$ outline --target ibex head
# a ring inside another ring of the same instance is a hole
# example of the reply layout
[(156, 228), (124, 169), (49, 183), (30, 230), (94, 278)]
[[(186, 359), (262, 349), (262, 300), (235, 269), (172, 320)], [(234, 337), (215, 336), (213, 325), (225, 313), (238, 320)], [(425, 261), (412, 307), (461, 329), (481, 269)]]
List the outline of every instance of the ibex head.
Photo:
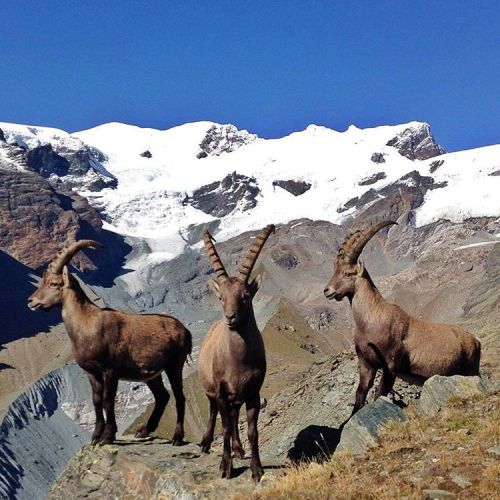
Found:
[(364, 272), (364, 265), (358, 259), (364, 247), (368, 242), (378, 231), (387, 226), (392, 225), (397, 223), (393, 221), (383, 221), (372, 226), (364, 230), (358, 230), (347, 237), (339, 251), (336, 260), (333, 275), (324, 290), (324, 294), (328, 300), (335, 299), (340, 302), (344, 297), (352, 298), (354, 294), (356, 280), (358, 276), (362, 276)]
[(42, 279), (38, 288), (28, 299), (28, 307), (32, 310), (40, 309), (47, 311), (53, 307), (62, 303), (62, 298), (63, 288), (71, 286), (71, 279), (68, 270), (67, 265), (75, 254), (84, 248), (90, 248), (95, 249), (101, 244), (92, 240), (81, 240), (74, 243), (60, 252), (48, 266), (46, 271), (43, 274)]
[(225, 324), (231, 329), (236, 329), (246, 317), (252, 306), (252, 300), (261, 285), (262, 279), (261, 275), (250, 281), (249, 279), (253, 268), (258, 257), (267, 239), (275, 229), (274, 225), (268, 225), (259, 234), (256, 238), (239, 270), (237, 277), (232, 277), (228, 275), (218, 255), (213, 243), (214, 239), (207, 230), (204, 235), (204, 243), (207, 254), (216, 275), (216, 279), (210, 279), (210, 284), (213, 290), (222, 303)]

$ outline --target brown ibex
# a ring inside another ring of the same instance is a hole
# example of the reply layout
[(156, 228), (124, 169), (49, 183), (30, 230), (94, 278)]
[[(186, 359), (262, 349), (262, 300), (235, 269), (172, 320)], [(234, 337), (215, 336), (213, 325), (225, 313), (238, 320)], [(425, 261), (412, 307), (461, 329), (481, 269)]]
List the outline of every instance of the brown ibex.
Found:
[(407, 313), (397, 305), (389, 303), (383, 298), (370, 277), (362, 262), (358, 259), (365, 245), (382, 228), (397, 223), (392, 221), (385, 221), (374, 225), (363, 231), (357, 231), (346, 238), (337, 256), (333, 275), (324, 290), (325, 298), (340, 301), (346, 296), (350, 302), (354, 320), (357, 328), (354, 337), (355, 348), (357, 353), (360, 379), (357, 388), (353, 414), (363, 406), (378, 369), (382, 370), (380, 384), (375, 395), (375, 399), (382, 395), (386, 395), (392, 390), (396, 377), (422, 380), (435, 375), (479, 375), (480, 354), (481, 348), (480, 341), (473, 335), (456, 326), (425, 321)]
[[(173, 445), (181, 445), (184, 435), (185, 398), (183, 391), (182, 370), (187, 357), (191, 353), (192, 341), (190, 332), (176, 318), (161, 314), (131, 314), (110, 309), (102, 309), (93, 304), (86, 296), (79, 283), (68, 271), (67, 265), (75, 254), (84, 248), (95, 248), (101, 244), (91, 240), (82, 240), (74, 243), (60, 253), (49, 265), (42, 278), (40, 286), (28, 299), (28, 306), (33, 310), (39, 309), (48, 310), (59, 304), (62, 308), (62, 318), (71, 342), (74, 357), (79, 366), (87, 372), (92, 389), (92, 396), (96, 418), (95, 428), (92, 437), (92, 444), (107, 444), (114, 441), (117, 429), (114, 409), (118, 380), (145, 381), (155, 398), (154, 409), (147, 423), (137, 431), (136, 437), (145, 437), (156, 429), (170, 396), (163, 383), (161, 374), (165, 369), (176, 400), (177, 422), (173, 438)], [(103, 408), (107, 416), (104, 420)]]
[(249, 282), (250, 275), (260, 252), (268, 237), (274, 230), (274, 225), (268, 225), (257, 237), (241, 266), (237, 277), (228, 276), (214, 246), (212, 237), (207, 231), (204, 235), (205, 248), (217, 280), (209, 280), (213, 290), (222, 303), (223, 319), (213, 325), (207, 334), (200, 350), (198, 365), (199, 378), (209, 400), (210, 410), (208, 428), (201, 442), (202, 451), (208, 454), (213, 438), (217, 412), (221, 415), (223, 434), (223, 454), (220, 466), (221, 476), (230, 479), (232, 472), (231, 439), (233, 452), (241, 457), (245, 456), (238, 433), (238, 421), (240, 408), (245, 402), (248, 425), (248, 437), (251, 449), (251, 464), (252, 478), (258, 482), (263, 474), (259, 453), (257, 424), (260, 407), (260, 392), (266, 372), (266, 360), (263, 340), (256, 323), (252, 301), (261, 284), (261, 275)]

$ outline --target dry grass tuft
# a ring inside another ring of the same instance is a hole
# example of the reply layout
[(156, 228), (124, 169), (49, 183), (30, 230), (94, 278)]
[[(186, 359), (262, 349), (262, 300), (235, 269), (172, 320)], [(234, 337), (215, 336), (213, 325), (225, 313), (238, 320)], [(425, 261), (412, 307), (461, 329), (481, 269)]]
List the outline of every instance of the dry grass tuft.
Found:
[(408, 408), (406, 422), (390, 422), (381, 432), (380, 445), (363, 456), (356, 456), (342, 452), (323, 464), (313, 463), (292, 467), (272, 484), (257, 491), (253, 496), (258, 499), (393, 499), (397, 498), (422, 499), (424, 489), (441, 489), (456, 494), (457, 498), (470, 499), (498, 498), (500, 487), (500, 466), (498, 457), (486, 450), (500, 443), (500, 390), (493, 394), (466, 399), (454, 398), (447, 409), (436, 416), (426, 416), (419, 413), (416, 408)]

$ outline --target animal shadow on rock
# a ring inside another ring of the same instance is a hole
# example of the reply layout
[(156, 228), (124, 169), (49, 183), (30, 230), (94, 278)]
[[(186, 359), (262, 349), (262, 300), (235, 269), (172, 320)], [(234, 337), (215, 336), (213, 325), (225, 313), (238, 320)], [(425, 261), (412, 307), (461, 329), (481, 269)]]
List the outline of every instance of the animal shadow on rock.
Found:
[(296, 463), (303, 461), (324, 461), (333, 455), (340, 441), (341, 433), (348, 419), (337, 428), (333, 428), (326, 426), (310, 425), (300, 431), (296, 437), (293, 446), (288, 452), (287, 457), (291, 462)]

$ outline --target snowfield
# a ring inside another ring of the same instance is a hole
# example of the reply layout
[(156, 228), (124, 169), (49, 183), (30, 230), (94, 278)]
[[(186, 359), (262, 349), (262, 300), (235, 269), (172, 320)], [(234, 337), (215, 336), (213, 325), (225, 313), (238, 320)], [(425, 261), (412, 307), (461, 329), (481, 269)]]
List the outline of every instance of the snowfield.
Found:
[[(500, 216), (500, 175), (491, 175), (500, 170), (500, 145), (447, 154), (424, 160), (411, 160), (386, 143), (398, 135), (419, 134), (429, 128), (427, 124), (416, 122), (399, 125), (362, 129), (352, 126), (342, 132), (315, 125), (282, 138), (265, 140), (229, 125), (221, 125), (210, 122), (196, 122), (165, 130), (148, 129), (119, 123), (110, 123), (72, 134), (54, 129), (0, 123), (8, 141), (32, 146), (50, 142), (56, 151), (61, 142), (67, 147), (85, 144), (102, 152), (104, 158), (101, 163), (105, 173), (116, 177), (119, 186), (115, 189), (107, 188), (97, 192), (81, 191), (104, 215), (106, 228), (123, 234), (147, 239), (154, 253), (149, 259), (168, 259), (182, 252), (186, 242), (183, 236), (189, 226), (213, 221), (218, 218), (195, 207), (185, 201), (199, 188), (221, 180), (233, 172), (253, 179), (258, 189), (255, 206), (250, 208), (242, 201), (228, 214), (221, 218), (216, 240), (224, 240), (246, 230), (258, 229), (269, 223), (285, 223), (302, 217), (339, 223), (355, 209), (339, 211), (347, 201), (360, 196), (370, 189), (379, 190), (415, 170), (423, 176), (432, 176), (436, 183), (447, 183), (445, 187), (427, 191), (423, 205), (416, 210), (416, 225), (425, 225), (441, 218), (459, 221), (472, 216)], [(279, 180), (304, 181), (312, 186), (298, 197), (272, 183)], [(199, 158), (202, 142), (210, 143), (210, 131), (218, 140), (203, 158)], [(359, 184), (378, 173), (380, 179), (364, 185)], [(437, 160), (444, 162), (431, 174), (430, 169)], [(371, 159), (375, 152), (382, 161), (378, 163)]]

